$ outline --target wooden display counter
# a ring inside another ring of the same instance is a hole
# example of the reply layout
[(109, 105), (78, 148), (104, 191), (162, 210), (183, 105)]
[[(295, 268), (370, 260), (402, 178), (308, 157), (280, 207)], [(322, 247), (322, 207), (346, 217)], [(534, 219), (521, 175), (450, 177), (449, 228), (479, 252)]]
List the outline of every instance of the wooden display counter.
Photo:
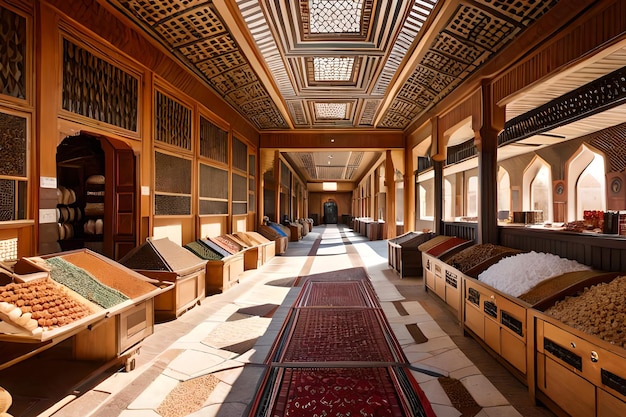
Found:
[(462, 281), (464, 285), (464, 313), (463, 322), (465, 329), (470, 331), (473, 336), (490, 348), (495, 355), (503, 359), (509, 370), (523, 383), (528, 384), (527, 373), (529, 366), (528, 349), (527, 351), (528, 335), (527, 316), (530, 305), (520, 300), (503, 293), (471, 277), (463, 276)]
[[(147, 278), (101, 255), (85, 249), (41, 257), (22, 258), (14, 266), (12, 283), (2, 286), (0, 292), (8, 297), (18, 297), (14, 302), (0, 301), (0, 324), (1, 358), (0, 369), (6, 368), (35, 355), (73, 336), (73, 359), (107, 361), (125, 355), (136, 348), (144, 338), (152, 334), (154, 327), (154, 298), (170, 290), (172, 285)], [(19, 314), (15, 308), (17, 304), (21, 305)]]
[(626, 350), (624, 346), (622, 333), (624, 329), (623, 317), (615, 316), (617, 327), (611, 326), (612, 318), (601, 315), (606, 312), (592, 306), (572, 305), (577, 311), (588, 310), (588, 328), (594, 327), (593, 322), (599, 320), (601, 329), (606, 324), (606, 334), (613, 334), (620, 342), (602, 338), (598, 335), (585, 332), (559, 321), (547, 312), (559, 300), (573, 301), (579, 292), (614, 280), (616, 273), (600, 275), (571, 287), (538, 304), (529, 317), (535, 327), (535, 346), (536, 374), (533, 380), (534, 396), (543, 402), (557, 414), (566, 413), (571, 416), (617, 417), (626, 415)]
[(134, 249), (121, 259), (120, 263), (146, 276), (164, 283), (174, 284), (171, 290), (160, 294), (155, 298), (154, 307), (157, 320), (176, 318), (195, 305), (200, 303), (206, 296), (205, 284), (206, 266), (206, 261), (166, 238), (154, 240), (150, 239)]
[(446, 237), (441, 239), (439, 243), (435, 242), (430, 245), (426, 242), (429, 247), (426, 251), (422, 252), (422, 256), (428, 266), (425, 279), (426, 287), (434, 292), (440, 298), (453, 310), (460, 322), (462, 314), (462, 281), (460, 275), (446, 263), (447, 259), (460, 251), (473, 245), (474, 242), (455, 237)]

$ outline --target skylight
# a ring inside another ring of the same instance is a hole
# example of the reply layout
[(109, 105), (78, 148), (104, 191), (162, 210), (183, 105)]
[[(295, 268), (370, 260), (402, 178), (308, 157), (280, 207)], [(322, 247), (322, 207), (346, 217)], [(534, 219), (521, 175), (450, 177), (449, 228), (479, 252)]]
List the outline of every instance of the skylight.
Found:
[(354, 58), (344, 57), (316, 57), (313, 59), (314, 67), (314, 81), (349, 81), (352, 77), (352, 71), (354, 62)]
[(362, 4), (363, 0), (309, 0), (310, 20), (310, 33), (359, 33), (361, 29)]
[(346, 119), (347, 113), (347, 103), (333, 103), (315, 102), (315, 109), (318, 119), (335, 120), (341, 120)]

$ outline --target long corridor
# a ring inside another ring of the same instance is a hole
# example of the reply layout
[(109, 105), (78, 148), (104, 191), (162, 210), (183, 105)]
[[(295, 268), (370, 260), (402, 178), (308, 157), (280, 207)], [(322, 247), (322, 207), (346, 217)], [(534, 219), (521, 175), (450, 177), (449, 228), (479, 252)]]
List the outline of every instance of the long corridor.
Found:
[(273, 259), (258, 270), (246, 271), (239, 284), (222, 294), (211, 296), (175, 320), (155, 325), (155, 333), (143, 341), (135, 370), (115, 373), (62, 404), (53, 415), (57, 417), (153, 417), (212, 416), (245, 417), (253, 409), (267, 365), (267, 359), (307, 276), (346, 270), (362, 267), (366, 270), (385, 317), (407, 361), (411, 374), (425, 394), (435, 414), (440, 417), (477, 416), (484, 417), (553, 416), (548, 410), (531, 402), (527, 389), (492, 358), (473, 339), (464, 336), (461, 328), (442, 302), (425, 292), (421, 278), (400, 278), (387, 264), (387, 241), (369, 241), (343, 225), (315, 226), (300, 242), (290, 242), (286, 253)]

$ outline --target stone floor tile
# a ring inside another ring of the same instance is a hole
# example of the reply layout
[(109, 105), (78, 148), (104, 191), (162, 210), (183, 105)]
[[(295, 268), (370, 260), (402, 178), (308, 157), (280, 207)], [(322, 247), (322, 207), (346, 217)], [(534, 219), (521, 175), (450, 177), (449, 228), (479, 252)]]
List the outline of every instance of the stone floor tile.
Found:
[(461, 381), (468, 391), (480, 406), (485, 407), (491, 407), (509, 405), (508, 401), (506, 399), (492, 384), (484, 375), (480, 374), (478, 375), (474, 375), (461, 379)]
[(523, 417), (514, 407), (509, 405), (510, 406), (487, 407), (483, 409), (483, 410), (488, 417)]
[(129, 410), (156, 410), (163, 400), (178, 384), (179, 380), (167, 376), (163, 374), (161, 374), (149, 385), (147, 389), (140, 394), (128, 407)]

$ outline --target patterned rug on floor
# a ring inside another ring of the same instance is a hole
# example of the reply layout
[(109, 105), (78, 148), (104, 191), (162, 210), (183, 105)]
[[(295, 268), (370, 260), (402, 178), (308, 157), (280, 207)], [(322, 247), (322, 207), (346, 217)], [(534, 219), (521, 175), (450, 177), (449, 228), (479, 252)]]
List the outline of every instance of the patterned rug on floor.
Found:
[(250, 417), (321, 416), (336, 416), (435, 417), (431, 405), (408, 368), (408, 364), (383, 312), (364, 267), (342, 270), (302, 277), (303, 285), (267, 358), (267, 366), (263, 381), (250, 411)]
[(395, 367), (344, 368), (287, 368), (279, 367), (273, 369), (268, 376), (263, 394), (266, 400), (261, 402), (254, 415), (259, 416), (351, 416), (374, 417), (429, 417), (434, 415), (427, 400), (420, 395), (421, 390), (412, 385), (403, 369)]
[(390, 362), (394, 363), (405, 360), (402, 352), (392, 350), (389, 341), (393, 337), (381, 324), (381, 312), (375, 309), (335, 308), (323, 308), (313, 309), (308, 308), (295, 310), (295, 326), (290, 332), (283, 355), (277, 361), (286, 363), (299, 362), (345, 361), (364, 362)]

